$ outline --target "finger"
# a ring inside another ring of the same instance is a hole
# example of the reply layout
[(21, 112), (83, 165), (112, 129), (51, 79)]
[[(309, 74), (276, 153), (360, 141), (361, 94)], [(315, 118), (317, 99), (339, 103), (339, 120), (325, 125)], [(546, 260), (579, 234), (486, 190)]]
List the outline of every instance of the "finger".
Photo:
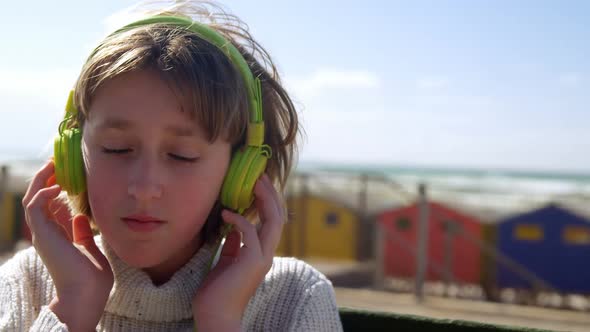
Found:
[(51, 266), (60, 266), (63, 262), (63, 258), (68, 256), (66, 253), (73, 248), (63, 228), (52, 221), (47, 219), (43, 210), (43, 206), (46, 205), (48, 200), (56, 197), (60, 191), (60, 187), (56, 185), (49, 188), (45, 188), (37, 192), (26, 207), (25, 212), (27, 224), (31, 231), (32, 239), (32, 243), (48, 268)]
[(65, 238), (67, 238), (69, 242), (72, 242), (72, 238), (71, 223), (69, 211), (65, 209), (56, 201), (57, 197), (49, 200), (47, 205), (43, 206), (44, 214), (47, 218), (47, 219), (59, 226), (60, 230), (63, 234)]
[(46, 185), (44, 186), (49, 187), (56, 184), (56, 178), (55, 173), (53, 174), (47, 179), (46, 184)]
[(233, 231), (230, 231), (225, 240), (223, 248), (221, 252), (221, 257), (236, 257), (238, 254), (241, 243), (241, 236), (239, 232), (235, 230), (231, 230)]
[(70, 241), (73, 240), (72, 219), (70, 211), (67, 206), (66, 202), (59, 200), (59, 198), (50, 201), (48, 205), (48, 210), (51, 215), (51, 219), (54, 220), (64, 228), (67, 234)]
[[(278, 193), (269, 176), (266, 173), (261, 176), (259, 180), (263, 188), (265, 188), (268, 195), (264, 196), (264, 200), (273, 206), (273, 207), (279, 215), (282, 214), (282, 208), (281, 200)], [(256, 189), (255, 192), (256, 194)]]
[(109, 264), (107, 259), (97, 246), (94, 240), (94, 237), (90, 226), (90, 222), (88, 217), (84, 215), (76, 215), (73, 219), (72, 223), (73, 227), (74, 241), (77, 245), (80, 245), (85, 248), (90, 255), (98, 262), (100, 266), (105, 267)]
[(222, 210), (222, 217), (225, 222), (234, 226), (236, 230), (242, 233), (242, 242), (244, 243), (244, 247), (254, 250), (254, 253), (261, 254), (261, 248), (260, 243), (256, 229), (250, 222), (242, 216), (236, 213), (232, 212), (228, 210)]
[(263, 223), (270, 218), (277, 216), (279, 212), (276, 201), (277, 200), (276, 191), (270, 180), (266, 174), (263, 174), (257, 181), (254, 187), (254, 193), (255, 201), (253, 205), (255, 206), (258, 212), (260, 220)]
[(48, 179), (54, 171), (54, 166), (53, 161), (48, 161), (35, 175), (32, 180), (23, 199), (22, 203), (25, 208), (30, 202), (38, 191), (43, 188), (46, 183)]
[(269, 189), (270, 179), (262, 179), (255, 185), (255, 203), (260, 214), (262, 214), (261, 220), (263, 221), (259, 232), (259, 236), (262, 249), (263, 252), (266, 257), (273, 257), (275, 252), (279, 244), (284, 222), (284, 215), (277, 210), (278, 203), (278, 194), (272, 185)]
[[(262, 221), (263, 216), (260, 215), (259, 211), (256, 206), (256, 204), (253, 204), (247, 208), (242, 214), (243, 216), (257, 224), (259, 219)], [(257, 181), (261, 181), (265, 187), (269, 188), (270, 191), (274, 191), (274, 187), (267, 174), (263, 174)]]
[[(63, 217), (63, 214), (56, 209), (51, 208), (52, 204), (61, 191), (60, 185), (54, 185), (48, 188), (44, 188), (42, 194), (38, 196), (35, 204), (30, 203), (25, 211), (27, 225), (31, 228), (32, 233), (38, 231), (38, 225), (31, 225), (30, 221), (33, 220), (28, 216), (34, 216), (34, 221), (39, 220), (38, 215), (35, 211), (37, 204), (41, 204), (41, 211), (44, 218), (50, 222), (58, 226), (58, 229), (63, 236), (71, 242), (72, 238), (71, 233), (66, 225), (61, 224), (56, 216)], [(69, 218), (68, 214), (65, 218)]]
[(59, 194), (61, 190), (60, 185), (55, 185), (48, 188), (44, 188), (36, 192), (34, 196), (26, 206), (25, 211), (27, 217), (26, 220), (28, 225), (33, 233), (37, 232), (37, 230), (47, 224), (48, 216), (47, 217), (48, 210), (47, 206), (50, 199), (56, 198)]
[(216, 266), (222, 269), (236, 262), (239, 253), (241, 241), (241, 236), (239, 232), (233, 229), (226, 237), (225, 241)]

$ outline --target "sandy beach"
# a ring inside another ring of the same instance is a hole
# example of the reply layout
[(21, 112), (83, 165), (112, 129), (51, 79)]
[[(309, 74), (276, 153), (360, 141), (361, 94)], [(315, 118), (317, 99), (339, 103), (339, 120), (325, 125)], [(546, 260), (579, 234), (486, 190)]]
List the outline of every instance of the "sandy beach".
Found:
[(590, 320), (589, 312), (580, 312), (533, 307), (468, 300), (434, 297), (427, 297), (422, 304), (417, 304), (414, 295), (364, 289), (357, 289), (336, 287), (335, 290), (337, 302), (339, 306), (385, 312), (415, 315), (441, 319), (453, 319), (483, 322), (494, 324), (546, 329), (557, 331), (589, 332)]

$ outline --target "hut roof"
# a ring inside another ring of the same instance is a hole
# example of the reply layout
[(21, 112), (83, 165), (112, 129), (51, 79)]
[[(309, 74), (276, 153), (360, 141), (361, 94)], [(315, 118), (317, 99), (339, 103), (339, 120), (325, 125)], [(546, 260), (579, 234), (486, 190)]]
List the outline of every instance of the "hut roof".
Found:
[[(511, 212), (503, 211), (493, 208), (482, 206), (475, 206), (471, 205), (463, 204), (459, 202), (454, 202), (435, 200), (430, 200), (431, 203), (434, 203), (449, 209), (457, 212), (461, 214), (478, 220), (483, 223), (495, 223), (503, 217), (511, 214)], [(412, 206), (417, 203), (412, 203), (403, 207)], [(395, 207), (393, 209), (404, 208), (402, 207)]]
[(542, 204), (538, 204), (524, 211), (520, 211), (509, 216), (506, 216), (503, 220), (509, 217), (514, 216), (519, 216), (519, 215), (536, 211), (549, 207), (555, 207), (573, 214), (579, 217), (590, 224), (590, 202), (582, 200), (555, 200), (550, 202)]
[(569, 201), (559, 201), (553, 202), (547, 205), (553, 205), (572, 213), (580, 217), (589, 223), (590, 223), (590, 202), (578, 201), (571, 200)]

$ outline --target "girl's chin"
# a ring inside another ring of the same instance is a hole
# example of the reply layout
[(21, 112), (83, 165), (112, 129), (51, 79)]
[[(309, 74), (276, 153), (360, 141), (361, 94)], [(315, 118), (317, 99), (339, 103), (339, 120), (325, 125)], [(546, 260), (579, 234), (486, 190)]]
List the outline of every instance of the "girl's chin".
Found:
[(134, 255), (129, 255), (124, 257), (120, 257), (125, 263), (131, 267), (138, 269), (149, 269), (154, 267), (158, 265), (159, 263), (160, 262), (155, 262), (152, 258), (151, 260), (144, 257), (138, 257)]
[(152, 268), (161, 264), (162, 257), (160, 257), (160, 253), (141, 249), (139, 248), (132, 249), (126, 248), (122, 248), (118, 246), (111, 246), (116, 256), (124, 262), (131, 267), (139, 269), (145, 269)]
[(136, 269), (144, 271), (149, 277), (154, 285), (158, 286), (168, 281), (172, 276), (176, 270), (170, 268), (169, 264), (163, 262), (163, 258), (153, 253), (150, 259), (146, 258), (147, 254), (143, 254), (134, 252), (132, 253), (124, 253), (118, 257), (125, 262), (129, 266)]

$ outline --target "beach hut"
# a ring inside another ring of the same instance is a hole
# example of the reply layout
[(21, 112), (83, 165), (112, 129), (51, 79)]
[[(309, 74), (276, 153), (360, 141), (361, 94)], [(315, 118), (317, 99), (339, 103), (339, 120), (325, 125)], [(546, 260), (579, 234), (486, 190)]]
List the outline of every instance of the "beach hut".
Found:
[(287, 202), (289, 217), (289, 221), (284, 227), (282, 237), (277, 252), (278, 256), (294, 256), (304, 258), (317, 258), (337, 260), (354, 260), (358, 259), (359, 231), (359, 217), (353, 209), (345, 205), (320, 196), (310, 195), (288, 197)]
[(11, 249), (18, 241), (23, 240), (31, 241), (31, 235), (26, 222), (24, 210), (22, 203), (23, 198), (27, 189), (27, 183), (28, 175), (18, 174), (13, 174), (9, 172), (10, 169), (8, 165), (0, 165), (0, 250)]
[(10, 192), (6, 192), (2, 193), (0, 191), (0, 251), (3, 251), (11, 249), (15, 242), (15, 231), (14, 233), (16, 217), (15, 217), (14, 194)]
[(276, 254), (280, 256), (293, 256), (307, 259), (314, 258), (333, 260), (360, 261), (368, 261), (374, 258), (375, 218), (376, 212), (383, 210), (385, 206), (390, 207), (397, 203), (388, 192), (384, 193), (375, 180), (364, 174), (349, 175), (343, 176), (320, 173), (297, 173), (290, 177), (290, 182), (286, 193), (289, 213), (289, 222), (285, 225), (279, 247)]
[[(439, 202), (429, 201), (428, 206), (428, 245), (427, 258), (428, 262), (427, 279), (432, 280), (478, 284), (481, 282), (482, 255), (478, 243), (484, 243), (481, 221), (475, 217)], [(377, 218), (384, 233), (383, 265), (385, 275), (404, 278), (413, 278), (416, 274), (416, 255), (418, 243), (418, 230), (419, 210), (418, 205), (415, 203), (408, 206), (386, 210), (378, 214)]]
[[(498, 250), (559, 291), (569, 293), (590, 293), (590, 230), (590, 209), (583, 205), (575, 205), (564, 203), (552, 203), (542, 207), (504, 219), (498, 225)], [(504, 266), (497, 265), (497, 283), (500, 288), (507, 287), (521, 289), (529, 289), (533, 288), (530, 281), (523, 278)]]
[(22, 204), (23, 193), (16, 193), (7, 191), (0, 198), (0, 251), (9, 250), (13, 248), (14, 244), (20, 240), (26, 240), (31, 242), (31, 233), (26, 223), (24, 210)]
[(31, 232), (26, 222), (25, 212), (22, 203), (23, 198), (25, 194), (23, 193), (14, 193), (14, 210), (15, 226), (14, 230), (15, 234), (15, 238), (18, 242), (18, 240), (25, 240), (32, 243), (32, 237)]

